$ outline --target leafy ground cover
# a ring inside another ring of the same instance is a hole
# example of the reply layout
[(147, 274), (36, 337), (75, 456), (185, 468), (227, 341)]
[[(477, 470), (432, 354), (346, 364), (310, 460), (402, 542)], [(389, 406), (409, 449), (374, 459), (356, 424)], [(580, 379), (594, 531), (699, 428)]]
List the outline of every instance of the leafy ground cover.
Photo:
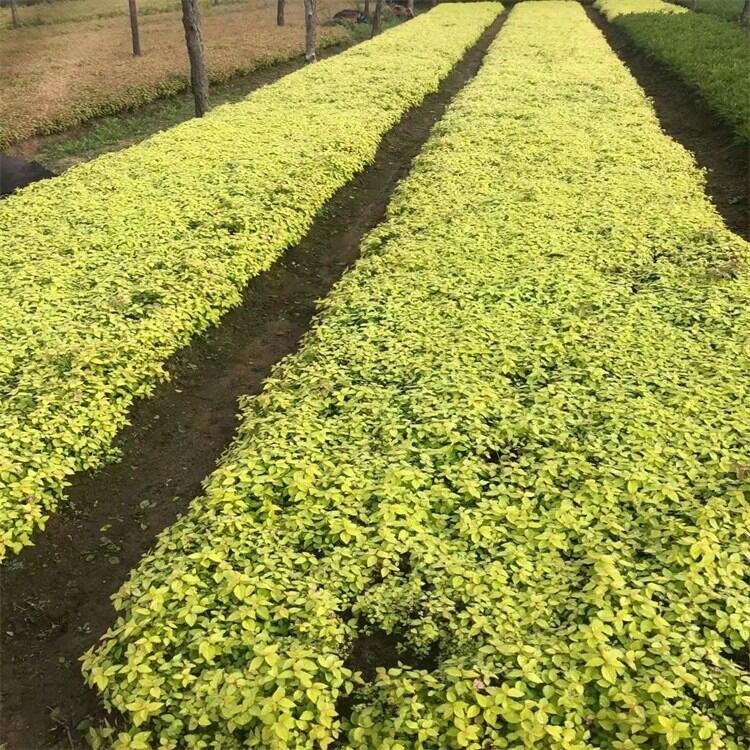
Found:
[(126, 417), (130, 404), (165, 376), (164, 359), (240, 300), (240, 290), (247, 280), (268, 267), (291, 244), (299, 240), (324, 202), (345, 182), (372, 159), (382, 134), (434, 89), (500, 11), (496, 3), (445, 6), (262, 89), (240, 103), (217, 108), (203, 119), (188, 121), (123, 152), (107, 155), (11, 196), (0, 207), (0, 393), (4, 407), (0, 417), (0, 523), (3, 545), (18, 550), (52, 510), (69, 474), (96, 465)]
[(735, 22), (739, 21), (743, 6), (745, 0), (672, 0), (670, 1), (701, 13), (705, 13), (717, 16), (726, 20)]
[(682, 7), (657, 0), (596, 0), (595, 4), (609, 20), (621, 26), (636, 45), (668, 67), (676, 74), (699, 91), (711, 107), (728, 121), (742, 137), (750, 139), (750, 45), (747, 32), (739, 25), (707, 14), (686, 12)]
[[(13, 31), (0, 31), (0, 100), (0, 150), (32, 136), (59, 132), (97, 117), (120, 112), (186, 90), (189, 85), (187, 56), (180, 13), (170, 12), (144, 17), (139, 24), (144, 55), (133, 59), (127, 19), (113, 18), (53, 26), (41, 26)], [(301, 54), (304, 40), (304, 18), (301, 4), (293, 3), (288, 6), (286, 27), (277, 27), (275, 8), (250, 4), (236, 4), (205, 8), (203, 16), (203, 29), (209, 78), (215, 84)], [(319, 45), (323, 47), (350, 39), (351, 33), (342, 27), (322, 26), (319, 30)], [(345, 0), (320, 0), (319, 19), (322, 24), (346, 4)]]
[[(391, 204), (388, 220), (365, 240), (364, 257), (329, 296), (302, 349), (279, 367), (261, 395), (246, 401), (236, 444), (185, 517), (163, 535), (114, 600), (121, 616), (83, 666), (89, 679), (133, 726), (115, 745), (202, 748), (353, 748), (366, 750), (546, 747), (554, 750), (743, 749), (750, 734), (750, 594), (750, 407), (748, 246), (725, 228), (703, 192), (703, 178), (688, 152), (665, 136), (645, 96), (576, 2), (517, 4), (477, 77), (454, 102)], [(391, 641), (403, 663), (375, 654), (388, 668), (362, 674), (355, 660), (366, 644)]]

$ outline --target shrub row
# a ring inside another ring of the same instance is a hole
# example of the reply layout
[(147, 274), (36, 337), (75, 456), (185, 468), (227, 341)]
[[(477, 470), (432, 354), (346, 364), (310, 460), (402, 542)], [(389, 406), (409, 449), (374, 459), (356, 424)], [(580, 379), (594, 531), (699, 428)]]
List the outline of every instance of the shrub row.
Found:
[(372, 160), (381, 136), (439, 83), (500, 10), (497, 3), (446, 6), (315, 66), (311, 66), (259, 91), (241, 103), (218, 108), (202, 119), (184, 123), (124, 152), (104, 156), (52, 180), (29, 187), (0, 205), (0, 432), (0, 548), (18, 550), (52, 510), (70, 473), (97, 465), (117, 431), (125, 424), (130, 404), (166, 376), (163, 365), (167, 357), (241, 300), (240, 289), (304, 234), (323, 203), (356, 172)]
[(697, 89), (716, 112), (727, 120), (742, 137), (750, 139), (750, 48), (747, 32), (739, 25), (708, 14), (687, 12), (684, 8), (658, 0), (596, 0), (595, 4), (609, 20), (622, 27), (637, 46), (666, 66), (682, 79)]
[(672, 0), (670, 1), (701, 13), (711, 14), (729, 21), (739, 22), (744, 3), (744, 0)]
[[(170, 748), (350, 748), (361, 750), (532, 748), (599, 750), (746, 748), (750, 729), (750, 592), (750, 382), (748, 245), (725, 229), (705, 195), (703, 178), (686, 151), (666, 137), (644, 95), (576, 2), (541, 2), (517, 4), (477, 77), (451, 106), (391, 203), (388, 220), (365, 240), (363, 258), (334, 289), (300, 351), (278, 367), (262, 394), (246, 401), (236, 444), (185, 517), (163, 535), (114, 599), (120, 618), (83, 665), (88, 679), (132, 725), (115, 744)], [(383, 666), (373, 677), (361, 669), (374, 658)]]

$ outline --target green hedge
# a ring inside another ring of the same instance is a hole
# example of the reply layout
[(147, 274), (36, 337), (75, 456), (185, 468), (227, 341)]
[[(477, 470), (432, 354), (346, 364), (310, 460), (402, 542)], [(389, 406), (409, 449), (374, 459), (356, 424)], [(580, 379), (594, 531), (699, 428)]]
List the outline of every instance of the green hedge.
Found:
[[(363, 258), (334, 289), (300, 351), (278, 367), (262, 394), (246, 401), (238, 440), (187, 515), (165, 533), (114, 599), (120, 618), (85, 662), (87, 678), (132, 724), (131, 736), (153, 748), (305, 748), (338, 746), (357, 750), (546, 748), (556, 750), (746, 749), (750, 728), (750, 591), (750, 286), (747, 244), (726, 230), (704, 193), (704, 180), (687, 152), (664, 135), (645, 96), (576, 2), (517, 4), (474, 82), (456, 99), (391, 203), (388, 220), (365, 240)], [(380, 671), (370, 684), (347, 666), (347, 654), (358, 634), (385, 631), (403, 647), (403, 666)]]
[(739, 25), (707, 14), (686, 12), (681, 7), (655, 0), (596, 0), (595, 4), (607, 18), (623, 28), (636, 45), (652, 56), (701, 93), (711, 107), (728, 121), (741, 136), (750, 139), (750, 45), (747, 31)]
[(499, 3), (440, 7), (411, 22), (254, 93), (242, 103), (220, 107), (201, 120), (187, 122), (120, 153), (104, 156), (50, 181), (31, 186), (0, 205), (0, 385), (0, 548), (20, 549), (55, 506), (70, 473), (98, 465), (136, 397), (147, 395), (166, 374), (162, 365), (169, 356), (241, 299), (240, 289), (302, 237), (325, 200), (373, 158), (381, 136), (439, 83), (500, 11)]
[(670, 1), (701, 13), (711, 14), (729, 21), (739, 22), (744, 3), (744, 0), (672, 0)]

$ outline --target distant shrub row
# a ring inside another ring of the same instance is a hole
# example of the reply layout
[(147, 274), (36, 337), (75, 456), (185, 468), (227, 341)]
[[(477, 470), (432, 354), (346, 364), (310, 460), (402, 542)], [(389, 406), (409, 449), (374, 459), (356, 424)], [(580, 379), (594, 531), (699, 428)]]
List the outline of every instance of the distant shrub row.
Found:
[(624, 29), (638, 47), (664, 64), (701, 93), (711, 107), (727, 120), (742, 137), (750, 139), (750, 47), (747, 31), (739, 25), (711, 15), (688, 12), (682, 7), (656, 0), (596, 0), (595, 4), (606, 16)]
[[(98, 19), (104, 19), (128, 14), (127, 4), (115, 4), (110, 0), (33, 0), (18, 3), (20, 19), (22, 27), (52, 25)], [(180, 2), (176, 0), (144, 0), (138, 4), (138, 15), (143, 16), (180, 10)], [(12, 28), (10, 17), (0, 19), (0, 28)], [(221, 5), (235, 4), (249, 0), (220, 0)], [(271, 4), (266, 0), (255, 0), (252, 4), (262, 7), (264, 3)], [(213, 0), (201, 0), (201, 4), (210, 9)], [(0, 0), (0, 8), (10, 6), (10, 0)]]
[[(425, 750), (546, 748), (552, 750), (746, 750), (749, 724), (750, 564), (750, 286), (747, 244), (726, 230), (704, 193), (704, 181), (688, 153), (665, 136), (645, 96), (576, 2), (518, 4), (474, 82), (455, 100), (390, 205), (388, 220), (364, 241), (364, 257), (333, 291), (300, 351), (279, 367), (261, 395), (246, 401), (238, 440), (187, 515), (165, 534), (115, 597), (120, 619), (84, 663), (88, 679), (132, 725), (115, 747), (308, 749)], [(367, 650), (383, 667), (369, 680), (360, 672)], [(394, 667), (389, 642), (404, 663)]]
[(711, 14), (729, 21), (738, 22), (740, 18), (745, 0), (670, 0), (681, 6), (682, 5), (697, 12)]
[(204, 118), (179, 125), (132, 148), (77, 167), (58, 178), (30, 187), (0, 204), (0, 429), (0, 555), (29, 543), (32, 530), (43, 523), (59, 499), (68, 475), (97, 465), (126, 419), (131, 403), (165, 377), (164, 360), (241, 299), (240, 289), (302, 237), (325, 200), (373, 158), (382, 135), (439, 83), (500, 10), (496, 3), (444, 6), (381, 36), (260, 90), (241, 103), (218, 108)]

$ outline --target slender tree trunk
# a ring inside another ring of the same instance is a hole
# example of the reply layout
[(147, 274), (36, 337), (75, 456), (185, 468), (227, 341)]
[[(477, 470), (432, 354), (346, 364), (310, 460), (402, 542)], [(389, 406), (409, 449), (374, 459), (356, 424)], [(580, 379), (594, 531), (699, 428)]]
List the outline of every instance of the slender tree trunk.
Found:
[(285, 26), (285, 0), (277, 0), (277, 26)]
[(133, 56), (141, 56), (142, 54), (140, 43), (138, 22), (136, 0), (128, 0), (129, 6), (129, 10)]
[(219, 0), (212, 0), (212, 5), (214, 6), (218, 6), (219, 4)]
[(750, 26), (750, 0), (745, 0), (742, 12), (740, 18), (740, 20), (743, 25)]
[(364, 5), (364, 11), (365, 15), (369, 18), (370, 12), (370, 0), (365, 0)]
[(20, 23), (18, 15), (17, 6), (17, 0), (10, 0), (10, 4), (12, 25), (13, 28), (16, 29), (20, 27)]
[(414, 15), (415, 5), (414, 0), (407, 0), (407, 7), (411, 17), (415, 16)]
[(305, 16), (305, 58), (308, 63), (316, 62), (317, 25), (316, 27), (316, 0), (304, 0)]
[(202, 117), (208, 109), (208, 83), (204, 60), (200, 15), (198, 0), (181, 0), (182, 5), (183, 23), (191, 72), (191, 85), (195, 103), (196, 117)]
[(382, 17), (384, 0), (376, 0), (375, 6), (375, 10), (372, 23), (372, 27), (371, 38), (376, 36), (381, 32), (382, 24)]

